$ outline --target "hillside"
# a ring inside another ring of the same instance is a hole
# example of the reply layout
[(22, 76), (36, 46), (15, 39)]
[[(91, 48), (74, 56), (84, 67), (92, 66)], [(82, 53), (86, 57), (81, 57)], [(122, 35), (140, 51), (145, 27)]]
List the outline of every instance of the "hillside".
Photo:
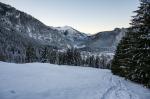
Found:
[(82, 50), (96, 52), (111, 52), (113, 53), (116, 49), (116, 47), (122, 38), (123, 37), (124, 37), (127, 30), (128, 29), (123, 28), (121, 29), (117, 28), (111, 31), (106, 31), (97, 33), (88, 37), (88, 40), (84, 43), (84, 47), (80, 48)]
[[(74, 47), (78, 48), (83, 47), (89, 47), (89, 48), (94, 50), (96, 45), (98, 48), (102, 48), (107, 46), (111, 47), (117, 45), (112, 44), (108, 44), (107, 42), (111, 42), (113, 40), (114, 42), (119, 39), (123, 37), (122, 36), (117, 39), (118, 35), (124, 35), (124, 29), (117, 29), (111, 32), (112, 31), (105, 32), (101, 32), (94, 35), (88, 36), (88, 35), (77, 30), (69, 26), (59, 27), (46, 26), (45, 24), (39, 21), (39, 20), (28, 14), (18, 10), (13, 7), (10, 7), (12, 6), (1, 3), (0, 4), (0, 29), (3, 29), (3, 31), (14, 32), (13, 35), (18, 35), (19, 33), (21, 39), (22, 38), (26, 38), (27, 40), (39, 42), (42, 44), (52, 46), (58, 47), (60, 49), (64, 49)], [(13, 34), (8, 33), (7, 36), (11, 35)], [(104, 38), (106, 38), (105, 35), (108, 35), (107, 39)], [(2, 34), (0, 30), (1, 35), (5, 34), (3, 32)], [(5, 36), (1, 36), (3, 38), (5, 38)], [(106, 46), (102, 46), (105, 44), (106, 44)], [(18, 41), (22, 42), (21, 40)], [(112, 37), (113, 34), (113, 39)]]
[[(81, 41), (86, 37), (85, 33), (84, 35), (78, 31), (74, 29), (73, 33), (72, 33), (70, 28), (66, 28), (68, 29), (64, 31), (57, 29), (59, 28), (55, 28), (47, 26), (35, 18), (30, 15), (27, 14), (18, 10), (13, 7), (9, 6), (11, 5), (5, 5), (7, 4), (0, 3), (0, 28), (4, 28), (8, 31), (11, 31), (16, 32), (12, 35), (20, 34), (23, 38), (24, 36), (28, 37), (28, 39), (32, 38), (33, 39), (44, 44), (45, 45), (49, 45), (58, 47), (62, 49), (66, 48), (73, 47), (73, 44), (77, 44), (75, 42), (75, 40), (79, 40)], [(69, 36), (68, 38), (68, 34), (73, 36)], [(74, 37), (75, 36), (77, 37)]]
[[(88, 35), (77, 30), (69, 26), (59, 27), (46, 26), (45, 24), (41, 22), (37, 19), (30, 15), (24, 12), (20, 11), (9, 5), (4, 4), (0, 2), (0, 61), (13, 62), (21, 63), (32, 62), (43, 62), (59, 64), (70, 64), (70, 62), (59, 62), (62, 58), (66, 57), (67, 51), (68, 49), (72, 49), (72, 51), (77, 50), (80, 55), (81, 56), (77, 59), (81, 61), (81, 57), (84, 57), (81, 62), (77, 63), (78, 64), (82, 66), (84, 65), (87, 66), (95, 66), (90, 64), (97, 64), (99, 65), (94, 67), (100, 67), (102, 62), (103, 62), (102, 66), (109, 67), (104, 65), (105, 64), (109, 64), (110, 65), (111, 60), (114, 54), (113, 54), (119, 42), (124, 35), (126, 29), (116, 29), (112, 31), (107, 31), (88, 36)], [(99, 60), (101, 61), (95, 61), (97, 60), (95, 59)], [(74, 65), (76, 64), (72, 64), (70, 65)]]

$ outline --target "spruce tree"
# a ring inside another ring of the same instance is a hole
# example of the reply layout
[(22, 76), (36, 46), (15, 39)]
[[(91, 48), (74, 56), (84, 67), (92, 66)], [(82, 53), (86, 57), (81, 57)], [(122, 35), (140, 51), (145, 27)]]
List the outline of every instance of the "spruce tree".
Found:
[(33, 47), (30, 45), (29, 45), (26, 50), (26, 62), (32, 62), (36, 61), (36, 53), (34, 47)]
[(0, 54), (0, 61), (6, 61), (6, 57), (4, 55)]
[(112, 62), (112, 68), (111, 68), (113, 73), (122, 76), (126, 77), (126, 78), (139, 83), (143, 84), (148, 87), (150, 87), (150, 0), (140, 0), (140, 5), (139, 9), (134, 13), (137, 13), (135, 17), (134, 15), (131, 25), (132, 25), (128, 30), (127, 34), (126, 35), (122, 40), (118, 46), (117, 49), (116, 53)]
[(48, 62), (48, 48), (46, 47), (44, 47), (42, 51), (42, 56), (41, 54), (42, 60), (41, 60), (43, 63)]

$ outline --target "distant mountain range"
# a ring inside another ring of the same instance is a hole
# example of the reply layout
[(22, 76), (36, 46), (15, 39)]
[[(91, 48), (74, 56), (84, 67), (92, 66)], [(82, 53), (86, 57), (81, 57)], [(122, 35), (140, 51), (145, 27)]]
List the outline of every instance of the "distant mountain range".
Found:
[(85, 43), (85, 47), (81, 48), (84, 50), (87, 50), (99, 52), (106, 51), (110, 52), (114, 52), (116, 48), (116, 47), (122, 38), (125, 34), (127, 30), (123, 28), (121, 29), (117, 28), (112, 31), (110, 31), (100, 32), (94, 35), (88, 36), (88, 39)]
[(37, 47), (37, 48), (43, 46), (49, 46), (56, 49), (63, 50), (70, 48), (76, 48), (82, 51), (97, 52), (101, 52), (105, 51), (114, 52), (114, 49), (115, 51), (117, 45), (123, 36), (125, 35), (126, 29), (121, 29), (117, 28), (112, 31), (99, 32), (99, 33), (90, 36), (85, 33), (83, 33), (69, 26), (59, 27), (55, 27), (47, 26), (35, 18), (10, 6), (2, 3), (0, 3), (0, 54), (8, 54), (8, 56), (14, 54), (12, 55), (22, 54), (23, 56), (24, 50), (29, 45)]

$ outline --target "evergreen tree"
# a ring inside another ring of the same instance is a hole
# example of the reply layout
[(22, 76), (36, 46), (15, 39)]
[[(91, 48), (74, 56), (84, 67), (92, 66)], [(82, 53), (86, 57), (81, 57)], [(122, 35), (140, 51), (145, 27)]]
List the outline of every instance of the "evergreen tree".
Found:
[(68, 49), (66, 53), (65, 59), (66, 58), (65, 60), (66, 62), (65, 61), (66, 65), (73, 65), (74, 62), (72, 61), (74, 61), (73, 56), (74, 58), (73, 54), (73, 50), (72, 49)]
[(126, 78), (139, 83), (143, 84), (148, 87), (150, 87), (150, 0), (140, 0), (140, 6), (138, 10), (136, 11), (137, 15), (133, 17), (133, 18), (131, 25), (133, 26), (128, 29), (128, 33), (126, 35), (123, 39), (118, 46), (116, 53), (112, 62), (112, 68), (111, 68), (113, 73), (122, 76), (126, 77)]
[(89, 59), (89, 66), (91, 67), (95, 67), (95, 63), (94, 60), (95, 62), (94, 56), (93, 54)]
[(65, 65), (65, 59), (64, 61), (65, 57), (65, 53), (59, 52), (58, 51), (58, 56), (57, 57), (59, 61), (56, 63), (60, 65)]
[(55, 64), (56, 64), (57, 52), (58, 51), (53, 50), (49, 52), (47, 57), (48, 57), (50, 63)]
[(74, 63), (75, 66), (80, 66), (81, 64), (82, 59), (80, 53), (77, 49), (74, 49), (73, 51), (73, 55), (74, 59), (73, 57)]
[(46, 62), (48, 62), (48, 48), (46, 47), (45, 46), (42, 52), (42, 56), (41, 54), (42, 60), (41, 61), (45, 63)]
[(32, 62), (36, 61), (36, 52), (34, 48), (33, 47), (29, 45), (26, 50), (26, 62)]
[(0, 61), (6, 61), (6, 59), (4, 55), (0, 54)]
[(99, 56), (97, 56), (95, 62), (95, 68), (100, 68), (100, 60)]

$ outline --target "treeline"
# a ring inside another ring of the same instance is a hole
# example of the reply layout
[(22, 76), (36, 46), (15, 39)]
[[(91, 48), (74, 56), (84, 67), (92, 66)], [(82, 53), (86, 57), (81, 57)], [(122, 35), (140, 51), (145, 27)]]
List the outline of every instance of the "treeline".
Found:
[(1, 23), (0, 25), (0, 61), (10, 62), (19, 63), (39, 62), (55, 64), (66, 65), (84, 66), (100, 68), (110, 68), (110, 57), (106, 56), (107, 55), (89, 54), (85, 54), (83, 55), (81, 50), (76, 49), (60, 50), (59, 48), (52, 46), (40, 44), (42, 43), (37, 41), (38, 40), (31, 39), (27, 36), (26, 35), (22, 36), (23, 35), (17, 32), (12, 28), (9, 29), (5, 28)]
[(36, 53), (36, 49), (32, 48), (33, 47), (28, 47), (26, 53), (26, 62), (33, 62), (37, 61), (39, 62), (55, 64), (64, 65), (81, 66), (91, 67), (98, 68), (110, 68), (110, 63), (112, 63), (107, 60), (111, 58), (109, 58), (104, 55), (99, 55), (101, 56), (95, 55), (88, 55), (83, 57), (81, 52), (77, 49), (69, 49), (64, 51), (58, 50), (54, 50), (47, 48), (49, 47), (45, 47), (41, 50), (42, 51), (38, 53), (40, 54), (39, 56), (41, 57), (37, 57)]
[(150, 88), (150, 2), (147, 0), (140, 0), (140, 6), (138, 10), (136, 11), (137, 15), (133, 17), (133, 18), (131, 25), (133, 26), (128, 29), (128, 33), (126, 35), (120, 43), (117, 49), (116, 53), (112, 62), (112, 71), (114, 74), (122, 76), (126, 78), (144, 85)]
[(109, 56), (101, 55), (93, 54), (95, 55), (89, 54), (85, 55), (85, 54), (83, 55), (81, 51), (77, 49), (75, 49), (59, 50), (57, 48), (49, 47), (51, 46), (38, 47), (40, 46), (35, 47), (34, 45), (28, 45), (28, 46), (24, 48), (24, 50), (18, 48), (15, 46), (10, 47), (12, 48), (6, 48), (4, 52), (7, 52), (5, 53), (0, 52), (0, 61), (12, 62), (19, 63), (26, 63), (37, 62), (48, 63), (62, 65), (82, 66), (88, 67), (101, 68), (110, 68), (111, 62), (111, 58)]

